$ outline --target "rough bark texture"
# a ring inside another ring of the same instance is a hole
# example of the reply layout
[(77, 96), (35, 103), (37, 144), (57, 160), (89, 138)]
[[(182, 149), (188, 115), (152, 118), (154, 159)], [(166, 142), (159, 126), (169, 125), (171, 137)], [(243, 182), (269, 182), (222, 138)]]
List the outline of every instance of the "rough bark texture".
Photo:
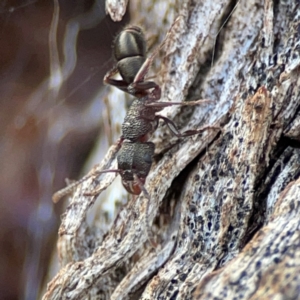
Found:
[[(159, 1), (161, 7), (157, 8), (155, 2), (148, 7), (131, 2), (131, 8), (136, 10), (135, 22), (140, 16), (146, 28), (158, 18), (164, 24), (165, 34), (171, 23), (167, 20), (175, 14), (174, 6), (179, 16), (170, 33), (159, 73), (159, 81), (162, 87), (164, 101), (180, 101), (197, 98), (212, 99), (214, 104), (186, 109), (175, 107), (167, 108), (163, 112), (184, 130), (215, 124), (222, 126), (223, 132), (209, 130), (201, 135), (177, 140), (162, 126), (154, 138), (157, 156), (146, 182), (146, 187), (151, 197), (150, 214), (146, 215), (146, 200), (142, 195), (122, 208), (114, 222), (108, 226), (103, 220), (89, 225), (85, 220), (87, 211), (96, 199), (85, 194), (101, 184), (105, 188), (116, 176), (111, 174), (85, 181), (73, 195), (60, 229), (58, 247), (62, 268), (49, 284), (44, 299), (300, 299), (300, 149), (298, 149), (300, 117), (299, 113), (300, 17), (300, 4), (298, 0), (277, 1), (243, 0), (238, 2), (220, 1), (182, 1), (178, 4)], [(152, 225), (160, 245), (156, 251), (149, 245), (145, 232), (146, 217)], [(213, 66), (209, 68), (218, 31), (229, 15), (229, 20), (218, 37)], [(113, 164), (104, 162), (99, 168), (112, 168)], [(164, 15), (156, 15), (158, 8), (161, 14), (163, 4), (167, 7)]]

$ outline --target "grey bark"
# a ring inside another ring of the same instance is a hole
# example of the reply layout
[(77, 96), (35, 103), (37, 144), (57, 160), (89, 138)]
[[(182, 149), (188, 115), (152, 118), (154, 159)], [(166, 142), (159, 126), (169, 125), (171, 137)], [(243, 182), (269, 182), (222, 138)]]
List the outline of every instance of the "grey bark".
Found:
[[(244, 0), (237, 3), (221, 1), (182, 1), (178, 3), (166, 3), (166, 12), (162, 13), (163, 2), (152, 2), (150, 7), (131, 1), (131, 8), (134, 12), (133, 23), (143, 23), (151, 34), (156, 27), (159, 41), (170, 27), (174, 16), (179, 16), (169, 34), (167, 44), (160, 56), (161, 62), (157, 81), (162, 85), (163, 101), (180, 101), (200, 98), (213, 100), (212, 104), (186, 109), (172, 107), (164, 110), (164, 115), (172, 119), (184, 130), (209, 125), (220, 125), (223, 131), (209, 130), (200, 135), (178, 140), (172, 137), (165, 127), (160, 128), (153, 139), (158, 154), (146, 182), (146, 188), (151, 196), (150, 215), (146, 213), (146, 200), (142, 195), (122, 208), (113, 223), (108, 225), (104, 220), (104, 215), (99, 214), (100, 221), (87, 225), (86, 214), (96, 199), (85, 195), (99, 185), (99, 179), (93, 177), (83, 183), (72, 196), (60, 229), (58, 247), (62, 268), (49, 284), (44, 299), (300, 299), (300, 178), (299, 124), (300, 6), (299, 1)], [(159, 242), (159, 248), (155, 251), (149, 244), (144, 230), (147, 217)], [(104, 189), (114, 178), (113, 174), (101, 176), (100, 184)], [(104, 161), (98, 168), (111, 168), (113, 164)], [(228, 17), (228, 21), (217, 37), (219, 30)], [(212, 67), (211, 62), (214, 49), (216, 49)]]

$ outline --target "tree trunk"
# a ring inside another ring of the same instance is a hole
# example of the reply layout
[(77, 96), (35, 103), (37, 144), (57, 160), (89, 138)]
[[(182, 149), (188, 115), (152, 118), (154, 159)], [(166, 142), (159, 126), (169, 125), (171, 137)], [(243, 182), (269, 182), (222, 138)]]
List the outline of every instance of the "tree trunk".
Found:
[[(97, 198), (85, 195), (87, 191), (92, 191), (100, 184), (95, 176), (84, 182), (73, 195), (60, 229), (58, 247), (62, 268), (48, 286), (44, 299), (276, 299), (300, 299), (300, 152), (299, 148), (300, 132), (299, 96), (300, 34), (300, 3), (296, 0), (276, 1), (242, 0), (237, 2), (225, 0), (213, 1), (186, 1), (179, 3), (151, 2), (150, 8), (145, 4), (129, 3), (133, 13), (132, 23), (143, 23), (148, 30), (166, 33), (174, 16), (178, 15), (168, 35), (166, 45), (160, 56), (162, 61), (157, 82), (162, 86), (162, 101), (182, 101), (192, 99), (210, 99), (212, 103), (185, 109), (173, 106), (163, 111), (164, 115), (173, 120), (183, 131), (209, 125), (220, 126), (222, 130), (207, 129), (203, 134), (181, 139), (173, 138), (165, 126), (160, 127), (153, 139), (156, 146), (156, 156), (145, 186), (152, 199), (147, 213), (146, 198), (142, 195), (122, 208), (113, 223), (108, 225), (101, 213), (98, 221), (88, 225), (85, 219), (87, 210)], [(159, 245), (155, 251), (147, 241), (146, 222), (147, 217)], [(106, 186), (116, 175), (108, 174), (101, 177), (101, 185)], [(102, 168), (111, 168), (113, 164), (103, 161)]]

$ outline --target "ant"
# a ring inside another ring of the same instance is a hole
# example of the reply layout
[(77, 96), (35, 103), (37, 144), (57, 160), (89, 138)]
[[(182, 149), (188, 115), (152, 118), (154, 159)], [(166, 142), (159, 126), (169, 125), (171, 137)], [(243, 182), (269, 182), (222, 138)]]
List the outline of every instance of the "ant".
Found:
[[(146, 59), (146, 40), (143, 31), (139, 27), (130, 25), (123, 30), (116, 37), (114, 43), (114, 56), (117, 63), (104, 77), (104, 83), (116, 87), (125, 92), (135, 97), (127, 113), (122, 126), (122, 135), (116, 144), (118, 153), (117, 157), (118, 169), (112, 169), (94, 172), (85, 176), (80, 180), (55, 193), (52, 200), (56, 202), (61, 198), (69, 193), (77, 186), (87, 179), (93, 176), (108, 172), (115, 172), (120, 174), (122, 179), (122, 184), (129, 193), (136, 195), (143, 193), (150, 203), (150, 197), (144, 186), (146, 178), (149, 173), (152, 163), (155, 146), (152, 142), (148, 142), (151, 135), (157, 128), (160, 120), (165, 123), (173, 134), (179, 138), (194, 135), (209, 129), (221, 130), (215, 126), (208, 126), (195, 130), (190, 130), (180, 133), (175, 124), (169, 119), (156, 113), (165, 107), (176, 105), (186, 106), (187, 105), (196, 105), (209, 102), (208, 100), (203, 100), (184, 102), (157, 102), (161, 97), (161, 87), (152, 81), (146, 81), (145, 79), (154, 58), (164, 45), (167, 39), (170, 29), (161, 45)], [(151, 237), (152, 235), (147, 219), (146, 221), (148, 238), (152, 246), (156, 248), (156, 244)], [(97, 190), (85, 195), (94, 196), (99, 194), (101, 190)], [(113, 79), (116, 74), (120, 75), (122, 79)]]

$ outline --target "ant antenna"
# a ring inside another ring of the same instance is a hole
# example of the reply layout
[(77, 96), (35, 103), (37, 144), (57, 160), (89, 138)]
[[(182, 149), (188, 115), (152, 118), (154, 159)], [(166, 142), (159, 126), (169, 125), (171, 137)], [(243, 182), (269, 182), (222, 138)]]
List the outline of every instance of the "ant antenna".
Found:
[[(56, 203), (62, 198), (67, 195), (71, 193), (72, 189), (73, 190), (82, 183), (92, 177), (95, 177), (103, 173), (107, 173), (112, 172), (119, 173), (122, 171), (119, 169), (108, 169), (110, 170), (96, 171), (86, 175), (79, 180), (75, 182), (72, 183), (66, 187), (60, 190), (53, 195), (52, 200), (55, 204)], [(94, 193), (85, 193), (85, 195), (90, 196), (94, 196), (99, 193), (92, 192)]]
[(236, 9), (240, 1), (241, 0), (238, 0), (236, 4), (230, 13), (227, 17), (218, 31), (215, 38), (214, 43), (212, 56), (211, 69), (213, 66), (214, 62), (215, 50), (217, 38), (219, 34), (227, 23), (229, 19), (232, 15)]

